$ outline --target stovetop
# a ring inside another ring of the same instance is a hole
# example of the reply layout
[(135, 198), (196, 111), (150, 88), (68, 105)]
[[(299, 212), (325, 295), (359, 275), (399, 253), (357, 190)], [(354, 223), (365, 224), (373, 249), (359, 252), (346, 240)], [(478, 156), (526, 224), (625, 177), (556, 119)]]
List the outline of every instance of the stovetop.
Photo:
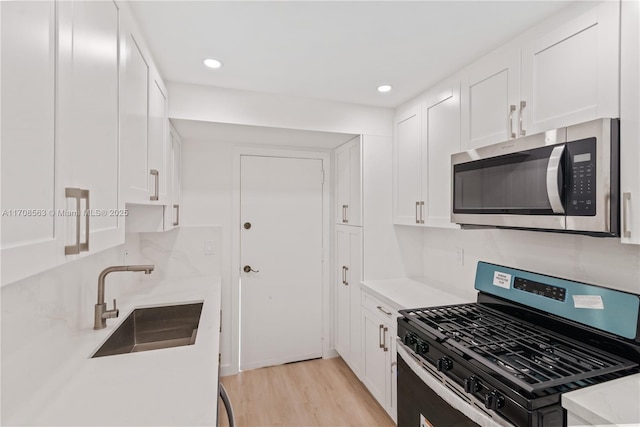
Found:
[(480, 303), (470, 303), (457, 305), (404, 310), (399, 312), (411, 323), (459, 352), (483, 365), (491, 371), (499, 374), (517, 387), (530, 393), (606, 375), (612, 373), (637, 368), (638, 363), (620, 356), (502, 312)]

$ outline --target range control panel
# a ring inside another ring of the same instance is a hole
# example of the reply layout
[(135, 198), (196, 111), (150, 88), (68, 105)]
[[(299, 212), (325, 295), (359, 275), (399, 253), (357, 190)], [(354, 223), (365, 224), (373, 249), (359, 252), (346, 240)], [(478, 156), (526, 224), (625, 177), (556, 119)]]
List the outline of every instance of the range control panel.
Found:
[(567, 164), (568, 170), (566, 173), (568, 180), (566, 190), (567, 194), (566, 213), (570, 216), (594, 216), (596, 212), (596, 138), (587, 138), (589, 139), (580, 140), (567, 143)]
[(519, 277), (515, 277), (513, 286), (514, 288), (559, 301), (565, 301), (566, 297), (566, 289), (564, 288), (537, 282)]

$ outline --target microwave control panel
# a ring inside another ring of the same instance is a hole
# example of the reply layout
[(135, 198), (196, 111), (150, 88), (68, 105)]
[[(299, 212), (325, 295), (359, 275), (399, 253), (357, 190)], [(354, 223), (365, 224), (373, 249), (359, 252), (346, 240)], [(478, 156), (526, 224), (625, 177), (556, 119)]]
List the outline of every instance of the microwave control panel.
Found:
[(569, 216), (595, 216), (596, 210), (596, 138), (590, 138), (567, 143), (566, 150), (566, 165), (567, 169), (565, 175), (568, 179), (565, 187), (567, 200), (566, 207), (566, 214)]

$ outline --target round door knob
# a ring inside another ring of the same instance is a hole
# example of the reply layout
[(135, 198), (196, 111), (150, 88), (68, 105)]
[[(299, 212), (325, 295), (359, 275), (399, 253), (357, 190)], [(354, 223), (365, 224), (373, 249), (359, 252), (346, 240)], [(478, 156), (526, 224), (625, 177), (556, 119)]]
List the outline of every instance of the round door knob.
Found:
[(259, 272), (259, 270), (253, 270), (250, 265), (246, 265), (243, 267), (243, 271), (246, 273), (253, 272)]
[(248, 230), (249, 229), (250, 229), (252, 225), (251, 224), (250, 222), (246, 222), (245, 224), (244, 222), (244, 228)]

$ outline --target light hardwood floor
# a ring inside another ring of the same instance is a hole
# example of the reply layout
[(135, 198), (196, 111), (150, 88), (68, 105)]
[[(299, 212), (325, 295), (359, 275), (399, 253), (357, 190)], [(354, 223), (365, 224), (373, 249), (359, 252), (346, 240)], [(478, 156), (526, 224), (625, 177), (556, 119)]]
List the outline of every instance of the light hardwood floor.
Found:
[[(236, 423), (237, 427), (284, 426), (301, 427), (305, 426), (330, 427), (355, 426), (380, 427), (394, 427), (395, 423), (391, 419), (340, 357), (329, 359), (320, 359), (247, 371), (221, 379), (226, 389), (234, 409)], [(219, 405), (221, 426), (228, 426), (224, 406)]]

